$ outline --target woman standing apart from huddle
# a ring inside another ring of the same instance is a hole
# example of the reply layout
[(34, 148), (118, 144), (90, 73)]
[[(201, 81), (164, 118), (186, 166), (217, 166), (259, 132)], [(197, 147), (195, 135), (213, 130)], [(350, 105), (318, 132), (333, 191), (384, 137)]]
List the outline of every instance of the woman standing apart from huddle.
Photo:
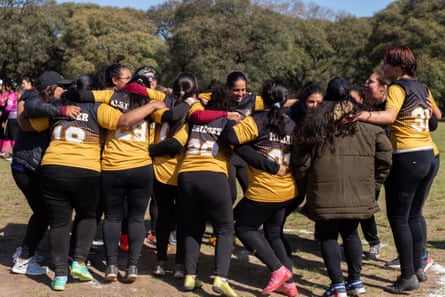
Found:
[(385, 186), (387, 214), (400, 260), (401, 275), (387, 290), (395, 294), (417, 289), (420, 282), (427, 280), (421, 264), (423, 236), (421, 221), (423, 206), (434, 177), (434, 145), (430, 133), (428, 123), (430, 116), (430, 108), (426, 97), (433, 98), (428, 90), (416, 77), (417, 63), (413, 53), (408, 46), (392, 46), (386, 50), (382, 68), (385, 78), (391, 81), (384, 110), (380, 111), (364, 112), (359, 116), (359, 120), (381, 125), (388, 125), (390, 139), (393, 149), (393, 164)]

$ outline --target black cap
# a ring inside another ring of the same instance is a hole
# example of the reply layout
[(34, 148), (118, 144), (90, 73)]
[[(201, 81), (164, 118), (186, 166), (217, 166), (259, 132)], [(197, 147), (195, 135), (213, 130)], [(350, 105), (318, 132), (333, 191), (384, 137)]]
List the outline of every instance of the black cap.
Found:
[(48, 86), (55, 85), (70, 85), (75, 81), (71, 80), (65, 79), (61, 74), (55, 71), (47, 71), (40, 75), (41, 76), (37, 79), (36, 86), (37, 90), (42, 90)]
[(152, 73), (156, 78), (156, 70), (151, 66), (145, 66), (141, 67), (141, 68), (137, 70), (136, 75), (140, 75), (147, 76), (147, 74)]
[(350, 96), (350, 92), (351, 88), (350, 83), (345, 79), (341, 77), (335, 77), (335, 78), (331, 80), (328, 84), (327, 90), (323, 100), (330, 101), (336, 101), (347, 100), (351, 98)]

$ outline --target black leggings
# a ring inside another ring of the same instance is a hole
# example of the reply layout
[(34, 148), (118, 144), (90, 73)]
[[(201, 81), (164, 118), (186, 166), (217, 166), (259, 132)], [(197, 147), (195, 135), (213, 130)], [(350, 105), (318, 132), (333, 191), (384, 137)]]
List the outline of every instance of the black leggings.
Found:
[[(253, 201), (247, 198), (243, 198), (237, 205), (235, 209), (235, 228), (236, 234), (246, 248), (262, 261), (267, 266), (270, 271), (274, 271), (278, 269), (283, 265), (292, 271), (292, 260), (286, 249), (287, 244), (282, 234), (282, 230), (286, 217), (286, 211), (293, 202), (293, 200), (280, 203), (264, 203)], [(263, 225), (264, 235), (258, 230)]]
[[(154, 186), (154, 194), (153, 196), (156, 201), (158, 213), (156, 227), (156, 237), (157, 241), (156, 245), (157, 251), (157, 261), (167, 261), (167, 250), (169, 238), (169, 234), (176, 224), (176, 211), (177, 203), (176, 203), (178, 192), (178, 187), (176, 186), (165, 184), (160, 182), (155, 179)], [(176, 234), (177, 238), (176, 255), (176, 264), (184, 264), (184, 246), (182, 229), (178, 225), (179, 229)]]
[[(369, 219), (361, 220), (360, 223), (361, 228), (364, 236), (369, 245), (371, 246), (375, 245), (380, 244), (380, 240), (378, 236), (377, 226), (376, 222), (375, 217), (373, 214)], [(376, 194), (376, 200), (378, 199), (380, 192), (381, 191), (377, 191)]]
[(228, 177), (232, 199), (232, 203), (236, 202), (237, 196), (237, 185), (236, 181), (238, 180), (239, 183), (243, 192), (242, 195), (246, 192), (248, 185), (248, 176), (247, 163), (240, 156), (235, 153), (233, 153), (230, 163)]
[(32, 211), (32, 215), (29, 219), (25, 236), (23, 240), (22, 247), (21, 258), (28, 258), (34, 256), (36, 248), (47, 231), (49, 224), (49, 220), (41, 189), (41, 179), (38, 173), (28, 170), (23, 166), (13, 163), (11, 166), (13, 177), (18, 187), (24, 195)]
[(214, 274), (223, 277), (228, 277), (230, 265), (234, 231), (233, 228), (233, 212), (229, 186), (226, 175), (222, 173), (210, 172), (187, 172), (179, 174), (178, 183), (178, 200), (179, 204), (178, 213), (178, 226), (184, 225), (185, 251), (185, 267), (187, 274), (196, 274), (197, 270), (201, 242), (207, 220), (210, 220), (214, 228), (214, 233), (216, 237), (215, 262), (215, 269)]
[(408, 278), (412, 276), (416, 270), (421, 268), (421, 259), (424, 242), (424, 231), (421, 221), (423, 205), (428, 194), (435, 174), (434, 155), (432, 150), (427, 150), (393, 155), (393, 163), (388, 177), (385, 183), (387, 215), (392, 231), (396, 247), (399, 255), (401, 267), (401, 277)]
[(342, 238), (345, 258), (348, 269), (348, 280), (351, 281), (360, 279), (360, 276), (362, 264), (362, 247), (357, 228), (360, 220), (345, 219), (343, 220), (339, 219), (337, 220), (333, 220), (317, 221), (316, 223), (321, 249), (323, 259), (327, 269), (328, 275), (332, 284), (343, 283), (344, 279), (341, 268), (341, 262), (342, 258), (340, 248), (338, 242), (338, 235), (340, 234)]
[(96, 209), (99, 198), (100, 182), (100, 173), (95, 171), (79, 168), (60, 166), (43, 166), (41, 171), (42, 183), (42, 192), (44, 197), (48, 212), (50, 224), (50, 231), (49, 236), (51, 253), (55, 269), (55, 276), (67, 276), (67, 264), (69, 248), (73, 209), (75, 210), (78, 220), (73, 258), (78, 261), (85, 261), (96, 232)]
[(103, 235), (106, 251), (107, 265), (118, 265), (118, 244), (121, 232), (121, 227), (124, 211), (124, 203), (126, 200), (127, 212), (129, 249), (127, 265), (137, 265), (146, 232), (144, 218), (148, 203), (149, 198), (152, 194), (153, 188), (153, 169), (151, 165), (131, 169), (115, 171), (102, 171), (102, 189), (104, 197), (105, 213), (105, 218), (103, 226)]

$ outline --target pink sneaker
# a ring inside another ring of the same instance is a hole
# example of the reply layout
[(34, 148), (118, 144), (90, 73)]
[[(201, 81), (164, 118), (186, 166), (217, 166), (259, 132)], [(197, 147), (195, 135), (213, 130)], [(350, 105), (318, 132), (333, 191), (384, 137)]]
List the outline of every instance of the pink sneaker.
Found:
[(298, 295), (298, 291), (295, 283), (293, 282), (291, 283), (283, 283), (275, 292), (285, 295), (289, 297), (294, 297)]
[(266, 287), (263, 289), (262, 294), (265, 295), (269, 294), (277, 289), (284, 283), (289, 279), (292, 277), (292, 272), (288, 270), (285, 266), (281, 266), (280, 268), (272, 272), (271, 271), (271, 276), (269, 281)]

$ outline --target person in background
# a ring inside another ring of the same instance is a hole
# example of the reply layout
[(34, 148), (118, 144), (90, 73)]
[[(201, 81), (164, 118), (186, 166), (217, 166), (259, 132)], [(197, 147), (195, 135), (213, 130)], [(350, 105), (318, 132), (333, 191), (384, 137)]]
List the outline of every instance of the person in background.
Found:
[[(381, 71), (377, 71), (372, 73), (366, 81), (363, 90), (364, 99), (363, 103), (375, 110), (380, 110), (384, 109), (389, 81), (385, 80)], [(381, 249), (380, 239), (378, 235), (376, 220), (373, 214), (369, 219), (361, 220), (360, 225), (364, 236), (370, 247), (368, 252), (364, 252), (365, 259), (376, 260), (379, 258)], [(380, 190), (376, 191), (376, 200), (379, 198)]]
[(7, 160), (11, 161), (12, 159), (11, 155), (17, 135), (19, 128), (17, 121), (17, 100), (20, 95), (17, 90), (17, 84), (15, 81), (11, 80), (6, 83), (6, 104), (4, 110), (5, 115), (4, 117), (6, 120), (2, 123), (2, 127), (4, 130), (4, 136), (3, 145), (1, 149), (3, 153), (1, 156)]
[(417, 62), (413, 53), (409, 47), (404, 45), (397, 45), (387, 48), (384, 55), (384, 63), (382, 67), (384, 77), (390, 81), (386, 102), (384, 110), (364, 112), (358, 116), (358, 120), (381, 125), (388, 125), (389, 136), (393, 149), (393, 164), (385, 185), (387, 215), (391, 228), (400, 261), (400, 270), (401, 274), (393, 284), (385, 289), (392, 293), (397, 294), (417, 289), (420, 282), (426, 281), (427, 277), (422, 266), (422, 256), (424, 241), (424, 230), (422, 226), (422, 210), (435, 174), (435, 167), (434, 144), (431, 137), (428, 124), (431, 112), (431, 104), (426, 98), (433, 98), (431, 92), (416, 78)]
[[(265, 157), (276, 161), (280, 166), (281, 175), (273, 174), (266, 171), (260, 170), (249, 165), (249, 178), (247, 191), (242, 199), (235, 208), (235, 228), (236, 234), (246, 248), (262, 261), (271, 272), (270, 278), (266, 286), (262, 291), (263, 296), (276, 291), (289, 296), (295, 296), (299, 294), (292, 276), (292, 260), (288, 253), (282, 234), (282, 230), (286, 217), (288, 208), (299, 193), (294, 179), (288, 169), (290, 162), (290, 154), (293, 143), (292, 136), (296, 125), (285, 112), (285, 104), (288, 99), (288, 90), (282, 81), (277, 79), (265, 81), (262, 91), (262, 99), (265, 105), (264, 111), (251, 114), (232, 127), (226, 129), (223, 140), (232, 145), (239, 145), (248, 143)], [(259, 230), (262, 225), (264, 232)]]
[[(149, 244), (156, 247), (157, 243), (156, 232), (156, 226), (158, 218), (158, 211), (157, 202), (154, 196), (150, 198), (149, 208), (150, 220), (150, 228), (147, 233), (146, 237)], [(134, 72), (133, 77), (144, 76), (148, 80), (148, 84), (146, 87), (154, 90), (158, 89), (158, 80), (156, 74), (156, 70), (151, 66), (141, 66)], [(161, 90), (165, 90), (167, 88), (160, 87)], [(156, 196), (156, 193), (152, 194)]]
[(318, 84), (311, 83), (306, 85), (297, 96), (298, 101), (290, 107), (289, 115), (293, 119), (297, 126), (306, 115), (309, 112), (316, 108), (323, 100), (325, 94), (325, 90), (322, 86)]
[[(347, 295), (357, 296), (366, 292), (364, 285), (360, 279), (362, 263), (362, 247), (357, 228), (360, 220), (368, 218), (379, 210), (375, 197), (375, 191), (380, 188), (388, 174), (391, 164), (391, 145), (382, 128), (374, 125), (348, 120), (361, 111), (360, 107), (351, 96), (349, 83), (341, 77), (336, 77), (329, 82), (323, 103), (303, 120), (296, 133), (296, 145), (292, 154), (292, 168), (295, 178), (306, 186), (306, 202), (302, 210), (305, 215), (316, 222), (322, 255), (331, 283), (322, 296), (348, 297)], [(348, 277), (346, 283), (341, 268), (342, 255), (338, 241), (339, 234), (342, 238), (345, 258), (348, 269)]]

